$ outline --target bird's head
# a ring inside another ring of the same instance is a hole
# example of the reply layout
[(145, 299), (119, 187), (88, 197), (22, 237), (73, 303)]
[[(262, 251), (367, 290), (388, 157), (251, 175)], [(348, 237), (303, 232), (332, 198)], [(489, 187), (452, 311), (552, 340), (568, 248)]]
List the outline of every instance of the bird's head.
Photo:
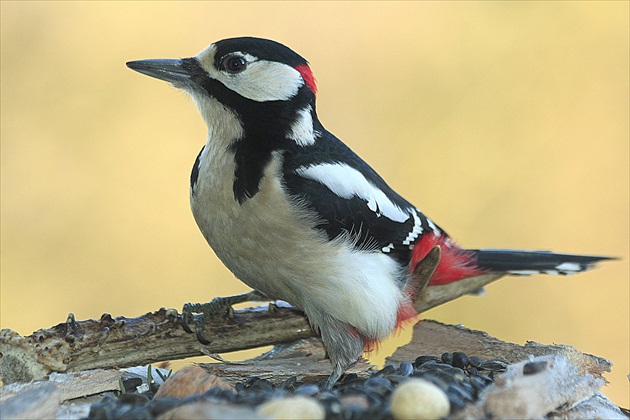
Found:
[(307, 61), (289, 48), (275, 41), (250, 37), (225, 39), (210, 45), (194, 57), (182, 59), (157, 59), (133, 61), (126, 63), (128, 67), (141, 73), (169, 82), (174, 86), (187, 92), (193, 97), (209, 127), (217, 124), (217, 111), (212, 108), (223, 107), (233, 112), (243, 125), (250, 116), (258, 120), (274, 120), (273, 127), (281, 126), (283, 120), (289, 125), (297, 120), (299, 111), (309, 108), (314, 112), (314, 102), (317, 89), (313, 75)]

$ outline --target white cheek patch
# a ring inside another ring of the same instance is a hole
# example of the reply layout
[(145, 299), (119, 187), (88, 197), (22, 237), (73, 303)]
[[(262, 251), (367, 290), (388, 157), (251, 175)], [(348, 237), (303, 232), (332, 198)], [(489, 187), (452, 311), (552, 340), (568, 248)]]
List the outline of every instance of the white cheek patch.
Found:
[(345, 164), (338, 163), (332, 164), (323, 164), (297, 168), (296, 173), (301, 176), (318, 182), (324, 185), (341, 198), (350, 199), (356, 196), (365, 201), (369, 209), (396, 222), (402, 223), (409, 219), (410, 215), (396, 205), (379, 189), (372, 184), (358, 171)]
[(298, 111), (296, 120), (291, 127), (287, 136), (290, 139), (295, 141), (299, 146), (308, 146), (315, 143), (315, 137), (321, 134), (313, 130), (313, 122), (311, 113), (313, 108), (309, 104), (307, 107)]
[(223, 75), (219, 80), (229, 88), (246, 98), (259, 102), (288, 100), (297, 94), (300, 87), (303, 86), (304, 82), (299, 72), (292, 67), (281, 63), (263, 60), (259, 60), (252, 63), (248, 64), (246, 70), (240, 73), (233, 75)]

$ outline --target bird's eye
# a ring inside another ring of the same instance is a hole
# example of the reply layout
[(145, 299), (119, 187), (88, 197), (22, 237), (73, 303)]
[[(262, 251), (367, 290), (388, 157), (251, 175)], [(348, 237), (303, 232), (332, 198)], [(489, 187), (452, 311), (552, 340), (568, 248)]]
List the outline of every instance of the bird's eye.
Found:
[(228, 72), (233, 74), (241, 72), (246, 68), (247, 62), (243, 57), (235, 56), (229, 56), (222, 61), (222, 69)]

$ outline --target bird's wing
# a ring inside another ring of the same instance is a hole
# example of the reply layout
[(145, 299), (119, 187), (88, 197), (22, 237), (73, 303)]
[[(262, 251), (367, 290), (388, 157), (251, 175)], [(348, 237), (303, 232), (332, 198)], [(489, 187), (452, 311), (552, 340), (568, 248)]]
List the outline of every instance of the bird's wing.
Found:
[(318, 220), (317, 228), (323, 230), (331, 240), (343, 235), (350, 235), (356, 248), (401, 253), (406, 260), (413, 245), (426, 230), (437, 229), (421, 212), (393, 191), (373, 169), (346, 146), (329, 133), (324, 133), (317, 142), (306, 150), (302, 148), (287, 150), (284, 157), (284, 185), (290, 195), (301, 202), (310, 210), (316, 213)]

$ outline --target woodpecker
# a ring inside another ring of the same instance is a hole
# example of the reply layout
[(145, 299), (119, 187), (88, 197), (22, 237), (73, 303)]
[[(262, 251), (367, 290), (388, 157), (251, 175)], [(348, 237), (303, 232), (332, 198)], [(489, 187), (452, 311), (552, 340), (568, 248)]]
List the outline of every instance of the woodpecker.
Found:
[[(217, 41), (192, 58), (128, 61), (128, 68), (168, 82), (192, 96), (208, 128), (207, 139), (193, 166), (190, 181), (190, 201), (194, 218), (207, 242), (227, 268), (255, 291), (220, 302), (227, 304), (248, 300), (283, 300), (303, 310), (314, 330), (319, 333), (334, 367), (326, 385), (330, 388), (365, 351), (394, 331), (404, 320), (416, 315), (411, 303), (418, 292), (412, 277), (413, 269), (435, 247), (441, 248), (441, 256), (429, 285), (440, 285), (487, 273), (526, 275), (535, 273), (570, 274), (584, 271), (606, 257), (557, 254), (549, 252), (488, 249), (470, 250), (461, 247), (440, 227), (392, 189), (371, 167), (323, 126), (316, 113), (317, 85), (308, 62), (289, 48), (275, 41), (251, 37), (241, 37)], [(212, 303), (188, 305), (184, 310), (207, 313)]]

